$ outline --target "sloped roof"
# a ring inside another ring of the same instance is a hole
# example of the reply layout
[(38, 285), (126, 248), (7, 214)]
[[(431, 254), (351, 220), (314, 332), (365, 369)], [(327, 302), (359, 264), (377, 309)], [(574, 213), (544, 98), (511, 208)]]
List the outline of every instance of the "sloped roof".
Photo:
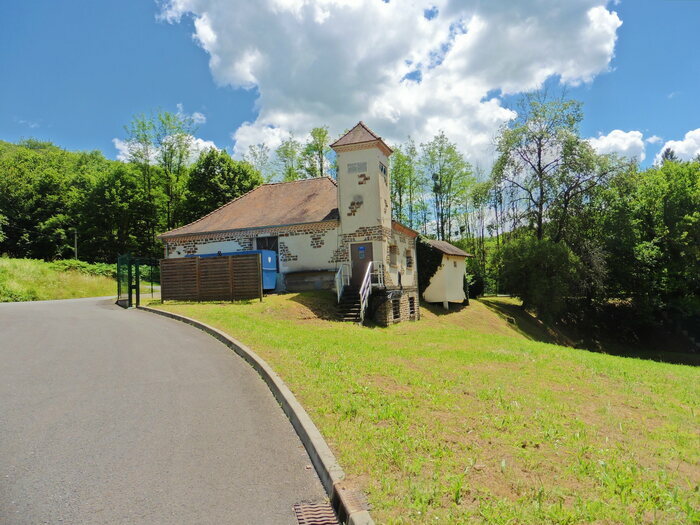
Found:
[(162, 234), (158, 237), (165, 238), (174, 236), (270, 226), (278, 226), (318, 222), (338, 219), (337, 186), (335, 181), (327, 176), (290, 182), (262, 185), (191, 223)]
[(360, 144), (367, 144), (375, 142), (387, 149), (389, 155), (393, 150), (383, 141), (381, 137), (376, 134), (371, 130), (361, 121), (357, 125), (332, 144), (329, 146), (332, 148)]
[(429, 239), (423, 239), (427, 242), (433, 247), (438, 250), (445, 254), (449, 255), (467, 257), (473, 257), (473, 255), (467, 253), (453, 245), (445, 241)]

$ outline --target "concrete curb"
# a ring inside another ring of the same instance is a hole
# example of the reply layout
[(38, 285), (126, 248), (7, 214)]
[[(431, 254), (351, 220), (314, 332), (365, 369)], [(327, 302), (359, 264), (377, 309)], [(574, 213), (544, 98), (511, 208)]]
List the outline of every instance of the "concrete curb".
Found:
[(353, 492), (343, 487), (344, 473), (322, 435), (304, 409), (287, 386), (268, 364), (248, 347), (222, 331), (194, 319), (165, 311), (138, 305), (138, 309), (187, 323), (211, 335), (230, 348), (251, 365), (267, 384), (295, 429), (311, 459), (317, 473), (336, 513), (341, 521), (351, 525), (375, 525), (368, 511), (363, 509)]

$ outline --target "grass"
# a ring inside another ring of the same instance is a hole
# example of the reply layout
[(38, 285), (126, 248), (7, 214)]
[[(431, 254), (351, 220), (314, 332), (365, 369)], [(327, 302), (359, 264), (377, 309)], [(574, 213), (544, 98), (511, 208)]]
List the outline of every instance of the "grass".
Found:
[(29, 259), (13, 259), (2, 257), (0, 261), (0, 302), (17, 301), (26, 301), (106, 296), (116, 294), (116, 280), (105, 276), (88, 275), (79, 271), (69, 270), (65, 271), (53, 263)]
[(263, 302), (153, 305), (205, 321), (242, 340), (268, 361), (285, 380), (324, 434), (348, 476), (348, 484), (366, 492), (377, 523), (401, 524), (406, 523), (698, 523), (700, 519), (700, 368), (596, 353), (539, 342), (484, 303), (473, 301), (471, 306), (448, 314), (422, 307), (423, 320), (384, 328), (371, 328), (326, 320), (334, 307), (333, 294), (311, 293), (267, 296)]

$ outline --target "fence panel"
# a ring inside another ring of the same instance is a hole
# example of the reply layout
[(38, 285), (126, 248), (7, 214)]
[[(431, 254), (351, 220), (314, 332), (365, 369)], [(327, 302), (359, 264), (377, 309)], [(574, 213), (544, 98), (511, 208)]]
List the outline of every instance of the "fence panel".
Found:
[(259, 254), (247, 254), (207, 258), (198, 257), (166, 259), (161, 260), (161, 300), (217, 301), (224, 300), (244, 300), (256, 298), (262, 299), (262, 276), (261, 259)]

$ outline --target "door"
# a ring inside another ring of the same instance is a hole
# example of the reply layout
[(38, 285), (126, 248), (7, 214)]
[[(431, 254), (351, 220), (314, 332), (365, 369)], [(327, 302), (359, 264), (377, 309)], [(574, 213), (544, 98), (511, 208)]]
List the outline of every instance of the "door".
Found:
[(366, 243), (357, 243), (351, 245), (351, 264), (352, 268), (351, 287), (356, 288), (360, 287), (368, 265), (373, 259), (373, 247), (371, 242)]
[(275, 252), (277, 256), (276, 259), (276, 269), (279, 273), (278, 240), (278, 236), (272, 236), (268, 237), (256, 237), (256, 249), (261, 250), (270, 250)]

